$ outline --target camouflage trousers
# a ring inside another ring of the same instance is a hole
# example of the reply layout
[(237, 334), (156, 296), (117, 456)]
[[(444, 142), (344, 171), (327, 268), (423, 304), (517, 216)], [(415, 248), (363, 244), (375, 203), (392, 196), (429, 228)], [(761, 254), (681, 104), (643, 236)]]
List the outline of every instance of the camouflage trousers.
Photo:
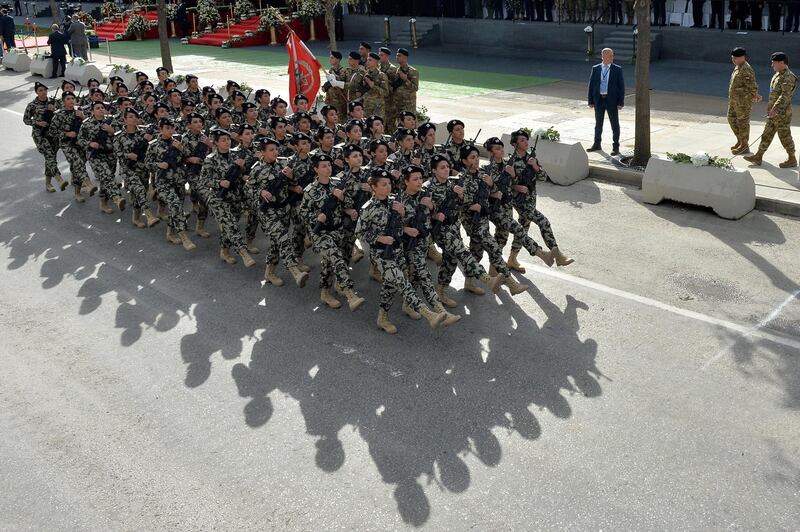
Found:
[(749, 140), (750, 131), (750, 118), (752, 106), (751, 102), (747, 104), (736, 102), (729, 102), (727, 117), (728, 122), (735, 136), (739, 139)]
[(244, 214), (246, 222), (244, 235), (247, 240), (251, 240), (255, 238), (259, 223), (258, 215), (254, 212), (250, 205), (249, 201), (246, 201), (243, 196), (240, 196), (230, 202), (232, 213), (238, 224)]
[(85, 152), (78, 147), (72, 142), (68, 142), (61, 145), (61, 148), (66, 158), (69, 163), (71, 176), (71, 184), (75, 186), (82, 186), (83, 182), (89, 178), (86, 168)]
[(771, 143), (776, 133), (782, 145), (790, 156), (795, 155), (795, 145), (792, 137), (790, 128), (792, 115), (790, 109), (787, 113), (768, 119), (765, 125), (758, 151), (762, 153), (765, 152)]
[[(197, 221), (205, 221), (208, 217), (208, 209), (206, 203), (202, 201), (197, 182), (199, 176), (186, 174), (186, 181), (189, 186), (189, 191), (190, 199), (192, 202), (197, 204)], [(181, 191), (185, 194), (185, 187), (181, 187)]]
[(368, 99), (366, 98), (362, 101), (364, 109), (364, 116), (366, 117), (375, 115), (377, 116), (384, 117), (385, 113), (385, 101), (382, 99)]
[(221, 247), (237, 251), (245, 246), (243, 234), (239, 223), (241, 212), (239, 204), (236, 200), (230, 200), (221, 198), (214, 192), (209, 191), (207, 195), (206, 205), (209, 211), (214, 217), (220, 230), (220, 243)]
[[(503, 205), (497, 205), (490, 218), (491, 222), (495, 225), (495, 240), (502, 250), (505, 246), (509, 233), (514, 235), (514, 239), (512, 245), (512, 249), (516, 250), (524, 248), (533, 256), (540, 247), (538, 243), (529, 236), (526, 228), (519, 222), (513, 218), (513, 209), (511, 203)], [(481, 250), (475, 260), (480, 260), (483, 254)], [(503, 239), (498, 238), (498, 233)]]
[(416, 289), (421, 289), (424, 298), (430, 306), (435, 306), (440, 302), (426, 261), (428, 248), (430, 241), (430, 236), (419, 240), (414, 248), (404, 250), (406, 264), (408, 265), (407, 277), (412, 286)]
[(167, 223), (174, 231), (179, 232), (187, 230), (187, 222), (186, 215), (183, 209), (183, 202), (181, 197), (175, 180), (169, 177), (158, 178), (154, 176), (155, 182), (155, 187), (158, 199), (166, 206), (168, 213), (168, 218)]
[[(519, 218), (518, 222), (524, 230), (524, 234), (528, 235), (531, 222), (535, 223), (539, 227), (540, 233), (545, 243), (549, 249), (557, 247), (557, 243), (549, 221), (541, 212), (536, 209), (536, 197), (533, 193), (522, 199), (516, 199), (513, 203), (513, 208), (517, 213)], [(503, 249), (507, 242), (509, 232), (498, 227), (495, 233), (495, 239), (499, 246)], [(523, 247), (523, 241), (519, 240), (516, 234), (512, 244), (512, 250), (517, 251)]]
[(350, 277), (347, 265), (342, 256), (340, 247), (341, 235), (339, 231), (323, 231), (318, 234), (310, 233), (313, 251), (319, 255), (320, 259), (320, 288), (327, 289), (331, 287), (334, 278), (340, 287), (345, 288), (353, 288), (354, 284)]
[(269, 248), (267, 252), (266, 261), (267, 264), (277, 265), (280, 258), (287, 267), (297, 264), (297, 258), (290, 238), (288, 208), (269, 209), (266, 213), (260, 210), (256, 210), (261, 228), (267, 237), (269, 242)]
[(483, 251), (487, 252), (490, 264), (495, 267), (498, 273), (506, 276), (510, 274), (507, 265), (502, 257), (502, 249), (491, 235), (489, 231), (489, 218), (483, 215), (480, 219), (480, 223), (473, 225), (471, 219), (465, 219), (464, 224), (465, 230), (470, 239), (469, 249), (473, 257), (477, 257), (481, 256)]
[(457, 268), (459, 263), (461, 264), (464, 272), (464, 276), (470, 278), (477, 278), (486, 273), (484, 269), (475, 259), (466, 248), (461, 237), (458, 224), (450, 224), (452, 225), (443, 226), (434, 239), (434, 242), (439, 245), (442, 250), (442, 263), (439, 269), (437, 283), (445, 286), (450, 284), (453, 275)]
[(113, 158), (105, 156), (93, 156), (89, 161), (90, 166), (95, 176), (99, 182), (99, 197), (103, 199), (110, 199), (120, 195), (120, 185), (115, 179), (115, 167)]
[(407, 268), (406, 260), (401, 248), (394, 249), (394, 258), (390, 259), (383, 258), (383, 249), (370, 248), (370, 259), (376, 266), (383, 279), (379, 300), (379, 307), (388, 312), (391, 307), (394, 294), (398, 292), (402, 295), (404, 302), (417, 312), (423, 305), (414, 288), (405, 277), (404, 272)]
[(147, 207), (147, 192), (148, 178), (147, 171), (143, 164), (135, 164), (132, 168), (125, 164), (120, 165), (120, 166), (120, 178), (124, 181), (125, 186), (129, 193), (131, 206), (135, 209), (141, 209)]
[(399, 116), (402, 111), (407, 111), (416, 112), (416, 98), (412, 99), (401, 96), (395, 96), (390, 100), (391, 104), (387, 106), (387, 114), (386, 125), (387, 131), (393, 131), (399, 119)]
[[(308, 227), (304, 222), (299, 212), (300, 204), (293, 206), (292, 205), (290, 210), (291, 232), (290, 236), (295, 256), (299, 258), (302, 257), (305, 251), (305, 237), (309, 234)], [(346, 262), (349, 261), (349, 257), (346, 257)]]
[(45, 162), (45, 176), (50, 178), (60, 175), (57, 163), (57, 156), (58, 146), (51, 138), (41, 134), (34, 127), (33, 140), (38, 152), (43, 155)]
[[(341, 245), (342, 255), (346, 263), (349, 264), (351, 259), (353, 250), (355, 246), (356, 238), (355, 232), (356, 222), (351, 223), (346, 221), (340, 231), (342, 236)], [(347, 217), (346, 213), (344, 216)]]

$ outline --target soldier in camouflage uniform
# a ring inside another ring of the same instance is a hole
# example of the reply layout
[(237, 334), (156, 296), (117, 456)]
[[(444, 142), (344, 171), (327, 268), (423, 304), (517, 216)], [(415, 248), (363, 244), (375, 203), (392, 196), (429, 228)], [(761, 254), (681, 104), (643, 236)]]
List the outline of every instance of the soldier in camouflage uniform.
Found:
[(750, 116), (753, 102), (758, 100), (758, 87), (755, 74), (752, 68), (746, 60), (746, 52), (744, 48), (738, 47), (731, 51), (732, 62), (735, 66), (731, 76), (729, 87), (729, 101), (727, 115), (728, 122), (737, 140), (736, 144), (731, 147), (732, 154), (738, 155), (749, 152)]
[(80, 128), (77, 139), (77, 144), (86, 154), (89, 163), (100, 184), (100, 211), (109, 214), (113, 211), (107, 203), (110, 198), (120, 211), (124, 210), (126, 204), (125, 199), (121, 196), (119, 183), (115, 181), (115, 164), (112, 141), (115, 131), (109, 123), (106, 113), (106, 104), (102, 102), (94, 102), (91, 108), (92, 115), (84, 120)]
[[(408, 269), (406, 276), (413, 287), (421, 289), (424, 297), (430, 307), (435, 311), (448, 315), (443, 323), (443, 327), (459, 321), (462, 317), (447, 312), (443, 306), (437, 294), (436, 286), (427, 267), (426, 260), (427, 251), (430, 243), (430, 214), (433, 207), (433, 203), (426, 189), (422, 191), (423, 179), (423, 169), (414, 163), (403, 169), (404, 186), (402, 191), (397, 197), (399, 202), (403, 204), (405, 210), (403, 235), (402, 244)], [(402, 311), (414, 320), (420, 319), (420, 315), (404, 303)]]
[(188, 100), (197, 105), (201, 102), (201, 93), (198, 84), (198, 77), (192, 74), (188, 74), (185, 79), (187, 86), (186, 90), (183, 91), (182, 95), (182, 99)]
[(197, 104), (195, 108), (195, 112), (196, 112), (204, 117), (204, 119), (208, 119), (209, 99), (212, 95), (216, 94), (216, 90), (210, 86), (204, 86), (200, 94), (200, 100)]
[[(145, 138), (143, 130), (138, 127), (139, 115), (134, 109), (129, 109), (124, 112), (125, 124), (123, 129), (115, 133), (113, 140), (113, 146), (114, 154), (119, 163), (120, 175), (129, 193), (132, 210), (132, 223), (139, 228), (151, 227), (160, 221), (148, 207), (147, 200), (148, 173), (144, 163), (148, 142)], [(145, 215), (147, 221), (141, 221), (141, 214)]]
[(463, 166), (460, 160), (460, 151), (466, 144), (464, 137), (464, 124), (461, 120), (455, 119), (447, 122), (447, 129), (449, 134), (449, 138), (442, 148), (443, 153), (448, 156), (451, 164), (451, 175), (457, 175), (463, 170)]
[[(336, 176), (342, 184), (345, 191), (343, 202), (343, 211), (346, 218), (341, 231), (342, 235), (341, 244), (342, 254), (347, 262), (357, 262), (364, 257), (363, 251), (356, 245), (355, 226), (359, 211), (370, 197), (371, 191), (367, 183), (368, 173), (362, 168), (363, 158), (363, 150), (358, 144), (346, 144), (343, 149), (344, 156), (347, 167)], [(370, 274), (375, 275), (372, 264)]]
[[(422, 161), (414, 157), (414, 152), (416, 133), (415, 129), (398, 128), (395, 135), (397, 151), (389, 156), (388, 160), (392, 163), (395, 169), (402, 173), (405, 168), (410, 165), (420, 165)], [(393, 192), (397, 193), (402, 189), (403, 179), (398, 179), (393, 185)]]
[(182, 155), (185, 164), (182, 169), (179, 183), (188, 183), (192, 209), (196, 212), (197, 218), (194, 233), (203, 238), (209, 238), (210, 234), (205, 229), (205, 225), (208, 215), (208, 209), (205, 201), (201, 201), (199, 190), (200, 175), (205, 158), (213, 149), (213, 144), (208, 136), (204, 132), (204, 125), (205, 121), (200, 113), (194, 112), (187, 115), (187, 130), (181, 141), (184, 147)]
[[(437, 312), (424, 305), (417, 295), (414, 288), (403, 275), (407, 267), (401, 240), (403, 228), (402, 222), (405, 212), (404, 205), (389, 195), (392, 187), (390, 175), (385, 170), (377, 169), (370, 174), (369, 183), (373, 192), (373, 198), (365, 204), (358, 221), (356, 232), (359, 237), (369, 244), (371, 260), (375, 262), (383, 280), (380, 295), (379, 311), (377, 322), (378, 327), (390, 334), (396, 333), (397, 329), (389, 320), (388, 315), (395, 291), (401, 293), (404, 301), (408, 307), (428, 320), (432, 328), (439, 326), (447, 317), (446, 312)], [(397, 223), (389, 223), (393, 217)]]
[(393, 93), (392, 98), (392, 106), (388, 111), (387, 122), (390, 127), (394, 127), (402, 111), (408, 111), (416, 113), (417, 107), (417, 93), (419, 89), (419, 73), (417, 69), (409, 65), (409, 53), (407, 49), (403, 48), (399, 48), (396, 55), (397, 65), (395, 73), (395, 79), (391, 85), (390, 89)]
[(195, 105), (193, 101), (184, 98), (181, 102), (181, 113), (179, 117), (175, 120), (176, 126), (176, 133), (180, 135), (184, 135), (188, 128), (188, 121), (187, 119), (188, 115), (195, 112)]
[[(57, 111), (63, 108), (63, 94), (66, 92), (71, 92), (75, 94), (75, 85), (71, 82), (66, 79), (62, 81), (61, 88), (61, 98), (56, 98), (56, 109)], [(77, 110), (79, 107), (79, 103), (81, 99), (79, 95), (75, 95), (75, 107)]]
[(395, 107), (394, 102), (394, 94), (393, 85), (397, 76), (397, 71), (398, 67), (390, 62), (391, 50), (386, 47), (381, 47), (378, 52), (379, 60), (378, 69), (386, 75), (388, 84), (386, 98), (385, 96), (384, 115), (388, 123), (392, 128), (396, 122), (396, 118), (393, 117)]
[[(251, 203), (246, 197), (243, 188), (235, 197), (232, 213), (237, 221), (244, 215), (246, 223), (245, 230), (246, 245), (249, 253), (256, 254), (261, 251), (254, 243), (259, 223), (257, 215), (251, 208)], [(233, 158), (245, 160), (242, 173), (246, 182), (249, 177), (251, 167), (258, 161), (258, 154), (254, 143), (255, 135), (255, 129), (246, 123), (238, 126), (236, 130), (239, 136), (239, 145), (231, 150)]]
[(37, 97), (27, 105), (23, 117), (23, 122), (32, 128), (31, 134), (37, 150), (43, 155), (45, 162), (45, 183), (47, 192), (55, 192), (55, 189), (50, 182), (55, 179), (61, 190), (66, 190), (67, 182), (62, 179), (57, 162), (57, 156), (58, 146), (57, 141), (51, 134), (50, 124), (56, 111), (55, 99), (47, 96), (48, 87), (37, 81), (34, 87)]
[(791, 168), (797, 166), (795, 147), (791, 134), (791, 127), (792, 111), (791, 102), (796, 90), (797, 78), (788, 68), (788, 56), (782, 52), (777, 52), (771, 55), (772, 67), (775, 73), (770, 83), (770, 91), (768, 103), (768, 117), (757, 153), (750, 156), (745, 156), (744, 159), (756, 165), (760, 165), (764, 154), (772, 141), (776, 132), (789, 157), (778, 165), (782, 168)]
[(341, 236), (340, 231), (342, 224), (342, 202), (344, 198), (344, 192), (339, 184), (335, 185), (331, 182), (332, 160), (328, 155), (319, 155), (314, 159), (315, 181), (304, 190), (299, 212), (311, 236), (313, 250), (320, 256), (320, 277), (321, 301), (331, 308), (338, 308), (342, 305), (330, 292), (333, 279), (347, 299), (350, 310), (355, 311), (365, 301), (355, 293), (346, 263), (343, 259), (340, 246)]
[(291, 238), (294, 248), (294, 253), (297, 258), (297, 264), (301, 271), (310, 271), (309, 267), (303, 262), (302, 258), (305, 248), (305, 240), (308, 234), (306, 225), (302, 220), (299, 210), (303, 190), (314, 181), (315, 172), (310, 155), (311, 147), (311, 138), (304, 133), (297, 133), (293, 137), (297, 144), (297, 153), (288, 158), (284, 173), (288, 179), (288, 186), (294, 194), (290, 203), (290, 217), (292, 224)]
[(74, 93), (68, 91), (61, 94), (63, 108), (56, 112), (50, 125), (50, 130), (53, 138), (57, 139), (59, 146), (64, 153), (70, 166), (71, 182), (74, 188), (74, 197), (77, 202), (81, 203), (85, 201), (81, 194), (82, 186), (87, 188), (90, 196), (98, 189), (92, 183), (86, 171), (86, 164), (85, 153), (77, 143), (78, 132), (84, 117), (82, 111), (76, 110), (75, 105), (76, 98)]
[(155, 187), (159, 200), (168, 208), (168, 217), (166, 237), (170, 243), (181, 244), (186, 251), (190, 251), (196, 248), (189, 238), (186, 232), (187, 226), (182, 197), (179, 193), (177, 181), (183, 150), (183, 146), (178, 137), (173, 138), (175, 127), (174, 123), (169, 117), (162, 117), (159, 122), (159, 136), (150, 142), (145, 159), (145, 165), (154, 176)]
[(272, 137), (280, 144), (279, 155), (281, 157), (289, 157), (294, 155), (294, 151), (291, 147), (290, 142), (290, 138), (287, 134), (287, 128), (288, 122), (285, 117), (273, 116), (270, 121), (270, 127), (273, 133)]
[(346, 167), (342, 147), (336, 145), (336, 131), (322, 125), (316, 132), (316, 139), (318, 147), (311, 152), (311, 156), (322, 154), (330, 155), (334, 162), (334, 171), (342, 170)]
[[(238, 201), (237, 196), (238, 190), (244, 186), (243, 175), (244, 158), (231, 150), (231, 135), (227, 130), (217, 128), (212, 131), (215, 150), (205, 158), (198, 183), (198, 190), (201, 200), (206, 202), (208, 209), (214, 216), (220, 229), (220, 258), (229, 264), (236, 264), (236, 259), (230, 253), (231, 249), (237, 251), (241, 258), (245, 267), (250, 268), (256, 264), (248, 252), (238, 219), (234, 215)], [(233, 165), (239, 165), (238, 171)]]
[(269, 136), (271, 133), (267, 123), (263, 122), (259, 119), (257, 105), (251, 102), (245, 102), (242, 107), (243, 115), (243, 119), (240, 125), (249, 125), (253, 130), (257, 136)]
[(255, 100), (257, 104), (257, 119), (268, 127), (272, 114), (272, 110), (270, 102), (271, 98), (271, 93), (266, 89), (260, 89), (255, 92)]
[(346, 69), (341, 64), (342, 54), (338, 51), (331, 51), (329, 59), (331, 67), (327, 72), (326, 81), (321, 88), (325, 93), (325, 103), (334, 107), (337, 111), (338, 115), (343, 117), (346, 115), (347, 97), (344, 89), (347, 75)]
[(369, 142), (369, 148), (371, 155), (371, 159), (368, 168), (370, 173), (375, 169), (381, 169), (387, 171), (392, 179), (394, 190), (399, 190), (401, 185), (402, 175), (394, 161), (389, 159), (389, 145), (384, 139), (376, 139)]
[[(558, 246), (549, 221), (536, 207), (537, 194), (536, 189), (536, 181), (540, 179), (546, 179), (546, 171), (538, 165), (538, 161), (532, 154), (528, 153), (529, 135), (525, 130), (519, 130), (511, 133), (511, 141), (514, 151), (510, 157), (507, 165), (511, 167), (513, 198), (512, 204), (519, 217), (519, 222), (523, 227), (527, 236), (531, 221), (538, 226), (543, 239), (552, 254), (552, 258), (545, 254), (539, 256), (548, 266), (552, 265), (552, 259), (559, 266), (568, 266), (575, 261), (564, 255)], [(523, 244), (515, 237), (508, 265), (516, 271), (525, 272), (524, 268), (517, 262), (517, 255)], [(505, 245), (509, 233), (501, 230), (496, 233), (495, 237), (502, 250)]]
[(172, 118), (176, 123), (180, 119), (182, 106), (181, 93), (177, 88), (171, 88), (167, 93), (166, 104), (167, 102), (169, 117)]
[(433, 157), (438, 151), (435, 145), (436, 133), (436, 126), (430, 122), (426, 122), (419, 126), (417, 130), (417, 136), (421, 143), (414, 151), (412, 158), (419, 160), (419, 166), (423, 169), (425, 178), (429, 180), (432, 176), (431, 162)]
[(250, 178), (245, 188), (253, 212), (257, 214), (261, 228), (271, 243), (266, 258), (266, 267), (264, 277), (268, 282), (276, 286), (283, 286), (283, 281), (276, 273), (279, 257), (294, 278), (297, 286), (304, 287), (309, 274), (297, 268), (297, 259), (290, 234), (289, 190), (287, 177), (283, 174), (281, 166), (277, 161), (279, 145), (275, 140), (268, 137), (258, 141), (257, 147), (259, 158), (250, 171)]
[(378, 69), (379, 58), (377, 53), (371, 52), (367, 61), (367, 69), (362, 78), (361, 85), (362, 100), (364, 107), (364, 111), (367, 116), (372, 115), (385, 116), (385, 102), (389, 90), (388, 79), (386, 75)]
[(348, 106), (348, 111), (351, 103), (355, 101), (359, 101), (362, 96), (362, 83), (363, 77), (366, 71), (364, 66), (360, 64), (360, 55), (356, 51), (351, 51), (348, 56), (348, 66), (344, 72), (345, 80), (343, 90), (347, 96)]

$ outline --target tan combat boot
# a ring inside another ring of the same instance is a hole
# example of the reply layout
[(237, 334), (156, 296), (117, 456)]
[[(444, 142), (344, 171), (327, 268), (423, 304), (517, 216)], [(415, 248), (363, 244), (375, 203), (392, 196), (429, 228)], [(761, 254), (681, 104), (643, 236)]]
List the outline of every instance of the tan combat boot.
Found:
[(499, 275), (497, 276), (491, 276), (484, 274), (478, 279), (488, 288), (493, 292), (497, 292), (503, 282), (503, 277)]
[(434, 329), (444, 322), (447, 317), (447, 312), (436, 312), (424, 305), (420, 307), (419, 313), (429, 322), (432, 329)]
[(745, 138), (741, 138), (738, 146), (732, 149), (732, 153), (735, 155), (740, 155), (744, 154), (749, 153), (749, 139)]
[(354, 292), (352, 288), (344, 288), (343, 291), (344, 294), (347, 299), (348, 305), (351, 311), (355, 311), (359, 307), (365, 302), (365, 299), (359, 296)]
[(125, 210), (126, 205), (126, 201), (123, 197), (119, 196), (114, 196), (112, 199), (113, 202), (121, 212)]
[(495, 277), (499, 274), (498, 273), (494, 265), (490, 265), (490, 268), (488, 272), (489, 276), (494, 277)]
[(98, 188), (96, 185), (95, 186), (89, 177), (85, 177), (82, 184), (83, 189), (88, 193), (90, 197), (94, 195), (97, 192)]
[(421, 315), (407, 304), (408, 303), (403, 302), (402, 307), (402, 312), (406, 314), (410, 319), (417, 320), (421, 319)]
[(261, 251), (260, 250), (257, 246), (254, 245), (254, 241), (255, 240), (251, 239), (247, 241), (247, 251), (252, 254), (257, 254)]
[(59, 186), (60, 190), (63, 191), (67, 188), (68, 184), (67, 181), (64, 180), (60, 174), (55, 174), (54, 178), (56, 182)]
[(509, 256), (507, 263), (508, 268), (509, 268), (520, 273), (525, 273), (526, 269), (519, 263), (517, 258), (520, 250), (512, 249)]
[(509, 276), (501, 276), (503, 280), (503, 284), (508, 287), (510, 292), (512, 296), (517, 295), (524, 292), (528, 290), (528, 285), (522, 284), (516, 281), (513, 277)]
[(363, 259), (365, 255), (364, 253), (357, 244), (355, 244), (352, 251), (351, 256), (351, 261), (352, 263), (356, 263)]
[(798, 164), (794, 153), (790, 153), (787, 160), (783, 162), (779, 163), (779, 167), (782, 168), (793, 168), (798, 166)]
[(134, 208), (132, 210), (132, 224), (138, 228), (145, 228), (146, 226), (145, 222), (141, 218), (141, 213), (140, 209)]
[(478, 295), (485, 295), (485, 290), (480, 287), (474, 278), (467, 277), (465, 278), (464, 289), (469, 292)]
[(320, 298), (321, 301), (330, 308), (337, 309), (341, 307), (341, 302), (337, 299), (330, 293), (328, 289), (321, 289)]
[(156, 196), (156, 189), (151, 185), (153, 184), (149, 184), (148, 187), (147, 193), (146, 197), (149, 202), (155, 201), (154, 200)]
[(543, 248), (539, 247), (535, 251), (534, 255), (542, 260), (548, 267), (552, 267), (555, 261), (556, 257), (556, 252), (552, 250), (546, 252)]
[(191, 251), (196, 249), (196, 245), (191, 241), (186, 231), (179, 231), (178, 236), (180, 241), (185, 251)]
[(574, 263), (574, 259), (570, 258), (563, 254), (557, 246), (550, 250), (551, 255), (555, 258), (555, 264), (560, 267), (569, 265)]
[(81, 195), (81, 188), (79, 185), (75, 185), (74, 188), (74, 198), (76, 202), (81, 203), (85, 202), (85, 198)]
[(111, 214), (113, 211), (110, 207), (108, 203), (108, 199), (104, 198), (101, 198), (99, 203), (100, 211), (107, 214)]
[(760, 150), (756, 153), (748, 156), (744, 156), (743, 159), (751, 163), (752, 165), (759, 166), (762, 164), (762, 159), (765, 152)]
[(52, 185), (52, 178), (49, 176), (45, 176), (45, 185), (46, 191), (50, 193), (54, 193), (55, 189)]
[(737, 138), (737, 143), (729, 148), (734, 153), (736, 153), (736, 150), (740, 149), (742, 145), (742, 141), (741, 138)]
[(220, 258), (228, 264), (235, 264), (239, 261), (232, 255), (227, 247), (222, 247), (220, 250)]
[(264, 278), (271, 284), (277, 287), (280, 287), (284, 285), (284, 281), (276, 274), (277, 266), (276, 264), (268, 264), (266, 268)]
[(433, 261), (437, 265), (442, 265), (442, 256), (436, 248), (434, 244), (431, 242), (427, 250), (427, 258)]
[(173, 244), (181, 244), (181, 242), (180, 238), (179, 238), (171, 227), (167, 226), (166, 237), (167, 241)]
[(375, 281), (379, 283), (383, 283), (383, 279), (375, 263), (371, 262), (368, 273), (369, 277)]
[(157, 210), (156, 215), (162, 221), (167, 219), (168, 215), (166, 211), (166, 206), (162, 202), (158, 202), (158, 206)]
[(151, 227), (159, 223), (160, 219), (154, 215), (150, 209), (146, 207), (142, 210), (146, 218), (147, 226)]
[(307, 234), (304, 238), (304, 245), (305, 249), (308, 249), (312, 247), (312, 241), (311, 239)]
[(310, 272), (311, 268), (303, 262), (303, 261), (302, 257), (299, 257), (296, 262), (296, 265), (298, 269), (302, 272)]
[(196, 222), (195, 234), (203, 238), (209, 238), (211, 234), (207, 232), (204, 227), (205, 225), (205, 220), (198, 219)]
[(447, 327), (461, 320), (462, 316), (450, 313), (443, 307), (441, 302), (433, 306), (433, 310), (436, 312), (443, 313), (447, 316), (442, 323), (442, 328)]
[(450, 308), (457, 308), (457, 302), (448, 296), (447, 287), (444, 285), (437, 285), (436, 292), (439, 299), (444, 306)]
[(384, 331), (389, 334), (394, 334), (398, 332), (396, 326), (389, 321), (388, 314), (382, 307), (379, 311), (377, 322), (377, 326)]
[(243, 264), (246, 268), (250, 268), (254, 266), (256, 262), (251, 256), (248, 251), (246, 247), (241, 247), (238, 252), (240, 257), (242, 258)]
[(309, 276), (308, 273), (300, 271), (296, 265), (292, 265), (287, 268), (290, 273), (293, 277), (298, 287), (304, 287)]

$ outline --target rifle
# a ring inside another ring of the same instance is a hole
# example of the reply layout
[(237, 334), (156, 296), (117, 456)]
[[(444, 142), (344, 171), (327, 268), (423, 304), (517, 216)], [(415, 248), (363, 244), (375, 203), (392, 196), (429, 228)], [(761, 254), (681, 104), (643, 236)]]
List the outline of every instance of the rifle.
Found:
[(76, 137), (71, 138), (67, 138), (67, 141), (73, 144), (75, 144), (77, 140), (77, 133), (79, 132), (83, 119), (77, 116), (77, 111), (75, 111), (72, 118), (70, 123), (70, 127), (66, 132), (72, 132), (76, 133)]
[(359, 91), (362, 97), (370, 90), (370, 86), (364, 81), (369, 78), (374, 84), (377, 80), (376, 76), (371, 75), (368, 70), (362, 78)]
[[(334, 229), (335, 211), (339, 200), (336, 197), (332, 192), (325, 200), (319, 212), (326, 216), (326, 221), (324, 222), (317, 221), (315, 225), (312, 229), (312, 233), (318, 235), (325, 229), (329, 230)], [(344, 190), (346, 184), (342, 181), (338, 181), (335, 186), (335, 189)]]
[(513, 179), (511, 175), (503, 168), (501, 172), (494, 180), (497, 187), (502, 194), (502, 198), (498, 199), (489, 197), (490, 205), (492, 212), (496, 209), (497, 205), (507, 205), (511, 200), (511, 189), (510, 189)]
[[(100, 146), (100, 147), (96, 149), (89, 147), (88, 150), (88, 159), (93, 159), (100, 155), (110, 153), (114, 150), (108, 148), (107, 144), (109, 139), (108, 133), (100, 127), (94, 139)], [(111, 125), (113, 118), (109, 117), (100, 122), (100, 125)]]
[[(191, 157), (197, 157), (204, 160), (209, 151), (209, 147), (203, 142), (199, 142), (193, 151)], [(189, 163), (188, 170), (188, 175), (193, 176), (197, 176), (202, 168), (202, 162), (197, 164), (193, 163)]]
[(157, 175), (157, 179), (161, 179), (165, 178), (170, 169), (177, 169), (180, 153), (171, 143), (176, 140), (180, 142), (180, 136), (175, 134), (169, 141), (169, 146), (165, 154), (162, 162), (166, 162), (169, 166), (165, 169), (160, 169)]
[[(265, 189), (275, 198), (277, 198), (281, 190), (287, 186), (287, 178), (282, 172), (278, 172), (278, 177), (275, 179), (267, 182)], [(259, 194), (260, 204), (259, 208), (261, 212), (266, 213), (271, 209), (283, 207), (288, 204), (288, 200), (283, 202), (271, 201), (266, 201)]]
[(393, 260), (395, 256), (394, 250), (401, 242), (403, 234), (403, 226), (402, 219), (399, 213), (392, 209), (392, 204), (395, 200), (394, 197), (389, 197), (389, 217), (385, 235), (394, 238), (394, 244), (390, 245), (384, 245), (382, 255), (385, 260)]
[(229, 194), (239, 195), (242, 185), (242, 169), (238, 164), (232, 163), (228, 169), (224, 177), (230, 184), (228, 188), (221, 188), (217, 193), (217, 197), (221, 199), (226, 199)]
[[(42, 134), (46, 134), (48, 132), (50, 124), (54, 116), (55, 112), (55, 97), (48, 97), (47, 102), (45, 109), (42, 113), (41, 120), (49, 123), (45, 126), (41, 126), (34, 124), (34, 127), (38, 128), (42, 133)], [(59, 88), (57, 88), (56, 95), (57, 95)], [(49, 109), (52, 105), (53, 109)]]
[[(304, 173), (297, 177), (296, 181), (297, 185), (304, 189), (310, 184), (314, 181), (315, 175), (313, 167), (309, 166), (308, 170)], [(302, 199), (303, 193), (290, 192), (289, 194), (288, 203), (294, 206), (298, 204)]]
[(428, 235), (427, 221), (429, 215), (427, 207), (421, 203), (419, 203), (416, 208), (414, 215), (410, 220), (408, 227), (416, 229), (420, 233), (415, 237), (403, 236), (403, 242), (405, 250), (412, 250), (416, 248), (419, 240), (424, 240)]
[(438, 237), (442, 227), (451, 224), (455, 222), (455, 212), (458, 206), (458, 196), (449, 188), (446, 193), (445, 198), (440, 207), (435, 214), (444, 214), (446, 220), (440, 221), (434, 218), (430, 232), (434, 237)]
[(133, 169), (137, 163), (143, 163), (145, 158), (148, 146), (148, 142), (143, 138), (139, 138), (134, 144), (130, 152), (138, 155), (136, 160), (127, 159), (126, 162), (127, 167)]
[(483, 213), (489, 213), (489, 188), (478, 173), (478, 188), (474, 201), (480, 205), (480, 211), (473, 211), (471, 220), (473, 233), (478, 231)]
[(394, 93), (397, 89), (403, 85), (404, 81), (398, 76), (391, 83), (391, 88)]

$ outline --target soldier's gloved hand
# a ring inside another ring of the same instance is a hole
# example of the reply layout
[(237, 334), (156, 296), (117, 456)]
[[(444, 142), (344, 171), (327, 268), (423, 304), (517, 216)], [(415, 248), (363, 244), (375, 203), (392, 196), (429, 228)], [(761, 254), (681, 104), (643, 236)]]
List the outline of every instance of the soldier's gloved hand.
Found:
[(395, 201), (392, 204), (392, 210), (393, 210), (398, 213), (402, 216), (405, 216), (405, 208), (403, 204), (399, 202)]
[(226, 180), (221, 180), (219, 183), (222, 188), (228, 189), (230, 186), (230, 181)]
[(342, 81), (336, 80), (335, 78), (332, 80), (330, 80), (330, 84), (334, 87), (342, 89), (345, 87), (345, 83)]

